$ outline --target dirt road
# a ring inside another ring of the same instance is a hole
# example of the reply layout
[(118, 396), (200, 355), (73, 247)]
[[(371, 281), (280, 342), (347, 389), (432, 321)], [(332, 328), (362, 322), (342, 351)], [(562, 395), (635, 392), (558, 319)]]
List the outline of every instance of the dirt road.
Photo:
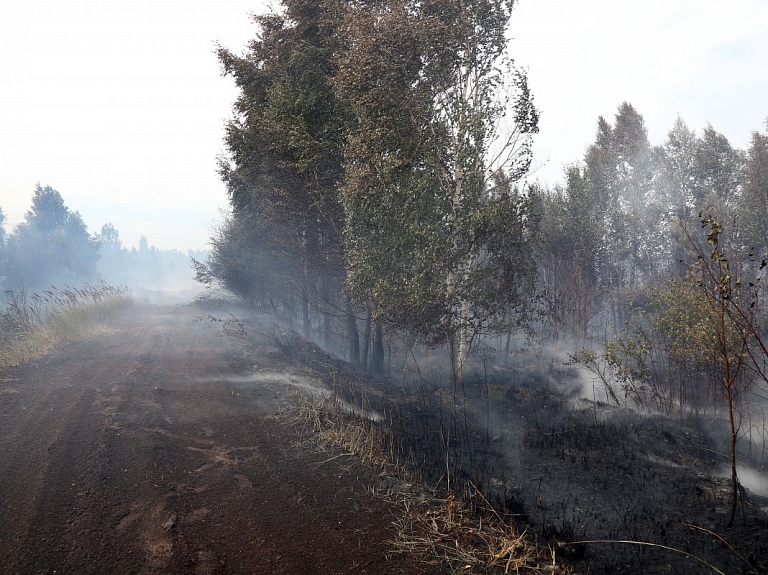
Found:
[[(22, 368), (0, 373), (0, 573), (138, 573), (413, 574), (434, 572), (427, 566), (412, 564), (404, 556), (388, 556), (392, 511), (365, 491), (376, 480), (374, 471), (348, 457), (335, 458), (299, 444), (296, 433), (266, 414), (291, 398), (290, 389), (267, 375), (285, 369), (266, 353), (247, 356), (222, 333), (222, 323), (210, 321), (205, 313), (182, 307), (138, 307), (96, 337), (62, 346), (52, 354)], [(248, 372), (268, 374), (248, 386), (233, 376)]]

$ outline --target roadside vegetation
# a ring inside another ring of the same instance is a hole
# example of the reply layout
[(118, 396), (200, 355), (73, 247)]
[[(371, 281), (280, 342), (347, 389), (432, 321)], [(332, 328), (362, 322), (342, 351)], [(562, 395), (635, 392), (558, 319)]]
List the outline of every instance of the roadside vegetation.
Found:
[[(223, 71), (241, 90), (227, 128), (219, 172), (229, 191), (230, 212), (214, 232), (209, 257), (194, 262), (197, 281), (226, 290), (339, 358), (380, 388), (399, 387), (408, 400), (379, 408), (390, 415), (381, 450), (392, 460), (441, 487), (443, 500), (479, 508), (472, 484), (500, 514), (523, 504), (491, 498), (490, 454), (505, 438), (502, 408), (525, 396), (542, 413), (524, 414), (531, 433), (543, 434), (564, 458), (569, 434), (587, 428), (601, 439), (581, 455), (584, 466), (625, 429), (599, 420), (598, 411), (661, 416), (686, 426), (691, 417), (723, 441), (706, 472), (721, 464), (730, 468), (729, 510), (718, 518), (722, 528), (733, 528), (738, 503), (745, 501), (736, 463), (738, 458), (764, 474), (768, 463), (766, 316), (762, 275), (768, 255), (768, 134), (755, 130), (747, 149), (737, 149), (711, 125), (697, 131), (678, 118), (661, 144), (651, 145), (642, 113), (625, 101), (611, 118), (598, 117), (595, 136), (581, 160), (563, 168), (563, 182), (546, 187), (531, 172), (539, 115), (524, 69), (515, 64), (507, 42), (514, 25), (513, 1), (452, 2), (284, 0), (273, 10), (253, 17), (260, 31), (242, 54), (221, 46), (218, 52)], [(560, 383), (575, 381), (582, 408), (592, 410), (591, 422), (569, 414)], [(329, 416), (329, 405), (306, 414), (323, 433), (338, 433), (348, 425)], [(615, 512), (622, 526), (612, 539), (644, 544), (621, 503)], [(359, 410), (382, 399), (353, 397)], [(316, 356), (297, 344), (306, 361)], [(383, 423), (365, 423), (379, 434)], [(658, 529), (661, 547), (667, 527)], [(337, 383), (331, 386), (348, 403)]]
[(126, 288), (110, 286), (104, 283), (94, 285), (87, 284), (81, 288), (58, 288), (53, 286), (38, 293), (29, 294), (23, 290), (8, 293), (9, 299), (4, 310), (0, 314), (0, 370), (21, 365), (48, 352), (59, 343), (92, 335), (102, 329), (105, 322), (123, 312), (134, 303)]
[[(492, 503), (476, 483), (489, 480), (487, 472), (467, 461), (465, 469), (458, 466), (449, 446), (440, 440), (446, 431), (439, 422), (427, 423), (434, 414), (426, 411), (430, 406), (400, 390), (372, 385), (359, 370), (327, 354), (310, 341), (293, 332), (274, 336), (273, 341), (284, 360), (307, 370), (307, 375), (320, 378), (332, 392), (322, 396), (300, 392), (295, 406), (284, 408), (273, 416), (294, 428), (301, 444), (329, 454), (325, 462), (353, 455), (379, 468), (380, 482), (369, 487), (370, 493), (389, 502), (396, 512), (392, 519), (394, 552), (416, 556), (426, 563), (448, 567), (453, 573), (518, 574), (563, 574), (575, 572), (563, 560), (573, 556), (572, 551), (554, 538), (540, 538), (519, 526), (514, 515), (499, 510), (498, 502)], [(412, 418), (413, 409), (421, 412), (422, 422)], [(477, 442), (466, 441), (463, 445), (477, 448)], [(436, 468), (440, 477), (435, 485), (433, 473)], [(470, 467), (475, 475), (466, 474)]]

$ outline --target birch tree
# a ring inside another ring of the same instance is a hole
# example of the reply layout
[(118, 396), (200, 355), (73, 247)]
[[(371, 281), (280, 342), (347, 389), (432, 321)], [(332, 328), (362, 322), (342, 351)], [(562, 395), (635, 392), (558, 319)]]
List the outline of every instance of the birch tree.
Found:
[(335, 84), (357, 115), (358, 129), (351, 136), (346, 154), (347, 177), (344, 189), (350, 291), (358, 297), (372, 300), (380, 314), (434, 342), (447, 341), (452, 354), (454, 370), (460, 379), (474, 338), (500, 321), (519, 298), (519, 288), (531, 274), (527, 240), (532, 221), (526, 196), (517, 184), (526, 173), (531, 161), (531, 137), (537, 132), (538, 112), (533, 105), (525, 74), (508, 59), (506, 35), (514, 2), (507, 0), (432, 0), (424, 2), (401, 1), (382, 3), (361, 2), (353, 5), (346, 19), (347, 48)]

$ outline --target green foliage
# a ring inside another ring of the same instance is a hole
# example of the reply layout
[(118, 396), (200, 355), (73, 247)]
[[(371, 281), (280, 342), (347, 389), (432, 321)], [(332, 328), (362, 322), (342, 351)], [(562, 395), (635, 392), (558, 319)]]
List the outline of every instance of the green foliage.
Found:
[(740, 206), (740, 221), (745, 234), (745, 240), (748, 246), (764, 253), (768, 252), (768, 134), (753, 132), (743, 171), (744, 185), (743, 196)]
[(4, 286), (7, 280), (7, 267), (6, 244), (6, 238), (5, 225), (6, 217), (1, 207), (0, 208), (0, 289)]
[[(514, 185), (530, 165), (530, 139), (537, 129), (538, 113), (532, 103), (525, 76), (503, 63), (511, 2), (482, 2), (467, 4), (439, 1), (415, 4), (405, 1), (352, 7), (344, 24), (350, 47), (341, 60), (335, 84), (356, 115), (357, 123), (346, 148), (346, 178), (342, 189), (346, 216), (345, 229), (350, 267), (347, 285), (356, 299), (373, 301), (381, 314), (396, 325), (422, 334), (427, 339), (435, 342), (459, 336), (466, 345), (467, 339), (510, 314), (532, 269), (529, 239), (533, 235), (534, 221), (530, 199)], [(509, 104), (512, 111), (508, 138), (501, 138), (497, 130)]]
[(681, 365), (695, 366), (703, 371), (710, 367), (715, 357), (716, 327), (700, 291), (692, 280), (670, 280), (669, 284), (653, 287), (649, 296), (649, 312), (644, 315), (652, 332), (644, 337), (647, 342), (661, 343), (668, 357)]
[(723, 373), (725, 360), (734, 363), (748, 359), (747, 351), (742, 347), (744, 329), (731, 317), (724, 322), (715, 313), (695, 278), (689, 276), (681, 279), (671, 279), (667, 283), (649, 286), (643, 291), (647, 304), (632, 322), (617, 333), (614, 338), (605, 342), (604, 352), (588, 361), (580, 355), (579, 360), (588, 365), (599, 359), (605, 361), (624, 388), (644, 387), (669, 396), (675, 394), (675, 387), (682, 382), (669, 379), (669, 375), (674, 373), (678, 379), (686, 375), (701, 382), (719, 385), (712, 375)]
[[(531, 137), (537, 131), (538, 111), (533, 106), (525, 75), (505, 61), (506, 33), (513, 2), (492, 0), (458, 5), (447, 0), (366, 2), (327, 0), (283, 0), (281, 12), (255, 17), (261, 33), (243, 57), (219, 48), (224, 73), (233, 77), (241, 91), (226, 136), (227, 156), (221, 160), (220, 171), (229, 191), (234, 216), (219, 232), (211, 259), (196, 266), (198, 280), (219, 283), (248, 299), (255, 297), (251, 292), (280, 294), (286, 308), (292, 299), (303, 301), (306, 333), (310, 306), (327, 315), (344, 309), (344, 329), (353, 340), (358, 334), (349, 297), (372, 312), (377, 334), (383, 321), (418, 332), (431, 341), (449, 338), (459, 329), (465, 343), (470, 330), (505, 322), (533, 268), (528, 240), (534, 226), (528, 198), (515, 184), (529, 170)], [(271, 262), (288, 262), (289, 282), (257, 260), (267, 253)], [(503, 139), (498, 126), (511, 109)]]
[(601, 214), (595, 188), (589, 184), (582, 170), (575, 166), (569, 166), (566, 170), (566, 186), (556, 188), (543, 196), (542, 244), (541, 257), (544, 264), (541, 275), (541, 282), (548, 310), (557, 330), (570, 327), (575, 341), (583, 340), (587, 333), (590, 321), (598, 311), (605, 290), (606, 280), (603, 276), (609, 257), (605, 240), (606, 229)]
[[(116, 251), (122, 249), (122, 244), (120, 239), (118, 230), (111, 223), (107, 223), (102, 226), (100, 233), (96, 236), (95, 240), (101, 251)], [(143, 239), (146, 243), (146, 238)]]
[(698, 197), (705, 198), (711, 191), (728, 209), (733, 209), (740, 195), (742, 181), (741, 173), (744, 155), (741, 151), (733, 148), (725, 136), (719, 133), (710, 125), (705, 128), (700, 143), (696, 152), (698, 168)]
[[(211, 258), (204, 264), (195, 264), (198, 280), (218, 283), (252, 304), (268, 300), (291, 314), (297, 301), (302, 307), (305, 336), (309, 336), (311, 310), (329, 315), (347, 307), (341, 287), (345, 273), (344, 214), (337, 190), (343, 175), (343, 152), (352, 119), (344, 102), (338, 98), (331, 83), (344, 42), (339, 32), (343, 4), (332, 0), (283, 0), (281, 11), (254, 17), (261, 31), (242, 57), (220, 47), (218, 53), (224, 74), (232, 77), (241, 91), (235, 106), (235, 116), (227, 125), (225, 143), (228, 153), (220, 159), (220, 174), (228, 189), (233, 216), (216, 234)], [(347, 318), (351, 327), (355, 318)]]
[(333, 60), (341, 42), (335, 28), (335, 5), (324, 0), (284, 0), (284, 12), (254, 17), (261, 30), (260, 38), (250, 43), (246, 56), (240, 57), (221, 47), (218, 53), (225, 74), (232, 76), (242, 91), (235, 107), (236, 116), (227, 126), (226, 144), (229, 156), (221, 160), (221, 174), (227, 184), (234, 209), (246, 209), (266, 215), (281, 224), (299, 225), (319, 220), (338, 226), (341, 211), (332, 190), (341, 174), (342, 149), (346, 133), (345, 125), (348, 120), (343, 106), (334, 95), (330, 82), (335, 66)]

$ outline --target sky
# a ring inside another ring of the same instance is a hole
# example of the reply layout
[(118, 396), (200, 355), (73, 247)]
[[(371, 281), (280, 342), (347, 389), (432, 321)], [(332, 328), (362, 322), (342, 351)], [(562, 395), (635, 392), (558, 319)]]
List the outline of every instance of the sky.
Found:
[[(237, 94), (230, 78), (223, 78), (214, 52), (216, 41), (239, 54), (257, 31), (248, 14), (265, 12), (269, 5), (265, 0), (4, 0), (0, 6), (0, 206), (9, 219), (8, 231), (23, 219), (37, 182), (57, 188), (70, 208), (79, 211), (92, 233), (109, 221), (118, 229), (126, 247), (137, 247), (141, 234), (160, 249), (205, 249), (213, 225), (227, 204), (226, 190), (216, 174), (216, 157), (223, 152), (223, 129)], [(622, 101), (629, 101), (644, 116), (651, 144), (661, 144), (678, 114), (698, 131), (710, 124), (738, 147), (746, 149), (752, 130), (764, 130), (768, 111), (768, 0), (646, 0), (639, 2), (612, 0), (520, 0), (512, 18), (510, 52), (517, 65), (527, 69), (534, 100), (542, 113), (535, 149), (535, 170), (531, 177), (552, 185), (561, 180), (563, 165), (579, 161), (594, 138), (599, 115), (611, 120)]]

